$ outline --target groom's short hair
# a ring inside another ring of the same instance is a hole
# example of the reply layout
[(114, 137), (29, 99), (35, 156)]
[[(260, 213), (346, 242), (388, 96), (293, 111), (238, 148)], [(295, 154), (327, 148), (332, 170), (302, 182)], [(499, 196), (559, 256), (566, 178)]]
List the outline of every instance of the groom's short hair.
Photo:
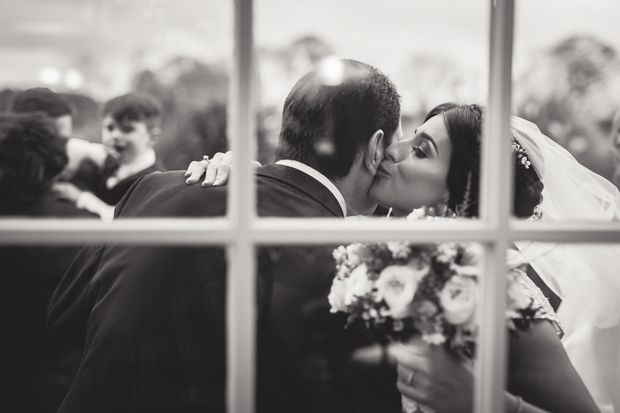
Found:
[(352, 60), (338, 60), (335, 68), (337, 81), (321, 67), (307, 74), (298, 81), (286, 99), (283, 110), (282, 127), (276, 152), (276, 160), (289, 159), (307, 164), (331, 179), (344, 177), (349, 173), (356, 156), (368, 142), (373, 133), (380, 129), (385, 133), (384, 145), (389, 144), (394, 133), (398, 127), (400, 118), (400, 98), (394, 84), (379, 70), (367, 64)]

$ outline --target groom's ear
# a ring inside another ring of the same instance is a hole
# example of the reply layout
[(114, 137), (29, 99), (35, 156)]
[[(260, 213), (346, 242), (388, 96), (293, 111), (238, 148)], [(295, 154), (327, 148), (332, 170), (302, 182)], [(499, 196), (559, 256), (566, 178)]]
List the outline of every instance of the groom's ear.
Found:
[(384, 158), (384, 133), (380, 128), (372, 135), (369, 141), (365, 152), (364, 159), (364, 165), (371, 175), (375, 175), (378, 167)]

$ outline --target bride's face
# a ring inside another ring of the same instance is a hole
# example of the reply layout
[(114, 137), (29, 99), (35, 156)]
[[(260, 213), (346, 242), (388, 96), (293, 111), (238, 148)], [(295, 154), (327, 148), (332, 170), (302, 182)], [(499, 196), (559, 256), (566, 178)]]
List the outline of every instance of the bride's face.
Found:
[(406, 216), (414, 209), (423, 206), (433, 206), (448, 199), (449, 193), (446, 181), (449, 169), (452, 147), (449, 136), (441, 114), (430, 119), (415, 131), (415, 135), (411, 138), (393, 142), (386, 150), (386, 158), (381, 164), (369, 193), (373, 200), (384, 206), (394, 208), (394, 213), (399, 216)]

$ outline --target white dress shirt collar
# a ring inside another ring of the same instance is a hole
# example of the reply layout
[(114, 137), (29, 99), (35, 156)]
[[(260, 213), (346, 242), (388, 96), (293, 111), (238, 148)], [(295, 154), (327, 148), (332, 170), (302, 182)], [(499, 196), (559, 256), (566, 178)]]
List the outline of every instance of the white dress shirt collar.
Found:
[(122, 180), (132, 175), (150, 167), (156, 163), (156, 156), (155, 152), (152, 148), (136, 157), (132, 163), (125, 165), (120, 165), (116, 171), (106, 180), (106, 187), (110, 189), (117, 185)]
[(347, 217), (347, 212), (346, 203), (343, 196), (334, 183), (317, 170), (305, 164), (298, 161), (292, 160), (281, 160), (276, 162), (276, 164), (288, 166), (296, 169), (300, 171), (305, 173), (318, 181), (326, 187), (334, 196), (340, 205), (343, 212), (344, 217)]

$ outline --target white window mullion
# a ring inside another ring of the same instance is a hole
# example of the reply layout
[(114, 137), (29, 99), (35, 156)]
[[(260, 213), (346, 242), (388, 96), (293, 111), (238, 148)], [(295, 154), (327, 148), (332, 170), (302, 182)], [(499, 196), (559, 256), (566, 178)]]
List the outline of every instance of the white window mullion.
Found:
[(481, 219), (491, 224), (495, 231), (495, 240), (485, 245), (485, 277), (482, 277), (482, 315), (479, 345), (479, 357), (476, 367), (477, 378), (475, 386), (474, 411), (485, 413), (504, 412), (504, 392), (506, 381), (507, 357), (504, 310), (506, 303), (506, 280), (503, 275), (505, 271), (506, 249), (510, 238), (509, 229), (509, 221), (512, 210), (512, 170), (505, 165), (511, 165), (509, 131), (511, 104), (512, 58), (514, 6), (513, 0), (491, 0), (490, 26), (489, 75), (489, 98), (482, 145), (482, 164), (480, 201)]
[(255, 187), (250, 161), (254, 154), (255, 136), (254, 123), (254, 102), (252, 82), (253, 58), (253, 0), (234, 0), (234, 47), (231, 82), (231, 96), (229, 108), (228, 138), (234, 155), (235, 172), (232, 176), (229, 191), (228, 215), (233, 224), (233, 242), (228, 249), (227, 300), (226, 310), (227, 330), (227, 412), (232, 413), (248, 413), (254, 411), (255, 351), (256, 313), (255, 309), (256, 293), (256, 270), (253, 240), (250, 233), (255, 213), (254, 209)]
[[(146, 245), (219, 245), (232, 243), (236, 236), (235, 227), (230, 220), (219, 218), (201, 218), (197, 219), (177, 218), (125, 219), (107, 223), (91, 219), (41, 219), (7, 218), (0, 220), (0, 245), (68, 245), (90, 243), (114, 243)], [(336, 243), (384, 241), (388, 240), (417, 242), (462, 241), (490, 242), (496, 238), (496, 227), (485, 221), (457, 221), (449, 223), (413, 222), (399, 220), (387, 221), (379, 219), (358, 221), (327, 219), (289, 219), (263, 218), (259, 222), (254, 221), (246, 235), (255, 243), (264, 244), (331, 244)], [(601, 221), (567, 222), (533, 222), (514, 220), (509, 223), (509, 235), (511, 240), (530, 240), (544, 242), (579, 243), (620, 243), (620, 224)]]
[(611, 223), (608, 221), (580, 221), (568, 222), (564, 221), (556, 222), (539, 222), (515, 221), (510, 223), (510, 232), (513, 240), (525, 240), (545, 242), (580, 243), (620, 243), (620, 223)]

